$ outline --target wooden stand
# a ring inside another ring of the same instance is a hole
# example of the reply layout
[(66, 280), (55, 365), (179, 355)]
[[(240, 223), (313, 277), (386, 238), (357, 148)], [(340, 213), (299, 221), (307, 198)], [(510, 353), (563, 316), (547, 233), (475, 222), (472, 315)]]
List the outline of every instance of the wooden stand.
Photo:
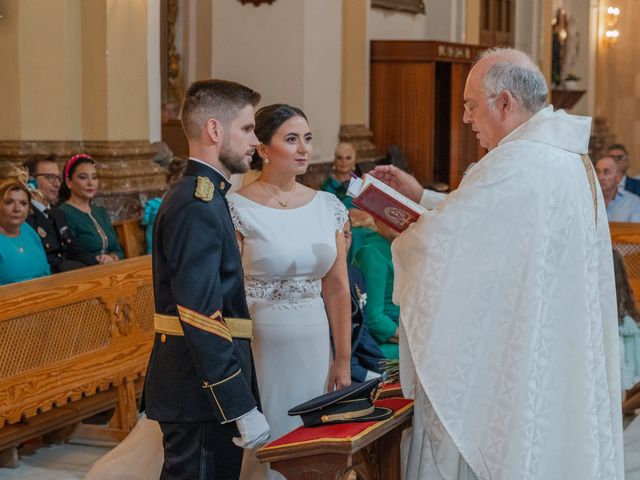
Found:
[(346, 480), (354, 471), (360, 480), (401, 480), (401, 467), (400, 444), (402, 432), (412, 424), (413, 405), (387, 420), (379, 422), (352, 440), (340, 441), (329, 439), (319, 439), (315, 441), (262, 449), (257, 451), (257, 458), (264, 463), (269, 462), (271, 469), (278, 471), (288, 480)]
[(582, 97), (586, 92), (583, 90), (569, 90), (553, 89), (551, 93), (551, 100), (553, 105), (555, 109), (562, 109), (569, 110), (575, 106), (575, 105)]

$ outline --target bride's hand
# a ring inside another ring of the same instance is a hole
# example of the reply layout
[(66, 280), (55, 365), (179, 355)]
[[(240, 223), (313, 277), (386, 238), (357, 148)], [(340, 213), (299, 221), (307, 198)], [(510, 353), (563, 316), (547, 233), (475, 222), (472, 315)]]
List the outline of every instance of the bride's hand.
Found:
[(350, 360), (345, 361), (335, 361), (331, 367), (329, 372), (328, 391), (332, 391), (341, 389), (351, 385), (350, 366)]

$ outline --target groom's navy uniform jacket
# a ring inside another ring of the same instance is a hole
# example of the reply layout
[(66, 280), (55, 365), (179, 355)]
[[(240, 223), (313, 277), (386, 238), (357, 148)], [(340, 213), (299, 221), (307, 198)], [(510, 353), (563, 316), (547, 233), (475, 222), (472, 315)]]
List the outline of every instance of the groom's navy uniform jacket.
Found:
[(189, 159), (183, 177), (171, 188), (161, 205), (154, 228), (153, 251), (153, 274), (155, 305), (154, 325), (156, 332), (145, 383), (143, 406), (149, 418), (163, 422), (231, 422), (256, 407), (259, 400), (250, 346), (251, 328), (243, 283), (243, 274), (239, 249), (225, 196), (230, 184), (220, 173), (204, 164)]

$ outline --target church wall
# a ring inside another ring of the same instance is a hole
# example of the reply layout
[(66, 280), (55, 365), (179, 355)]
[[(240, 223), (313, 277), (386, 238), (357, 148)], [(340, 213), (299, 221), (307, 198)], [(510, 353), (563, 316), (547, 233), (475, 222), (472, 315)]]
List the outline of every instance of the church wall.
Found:
[(246, 83), (263, 95), (261, 105), (282, 102), (301, 107), (308, 116), (314, 136), (314, 150), (313, 161), (330, 161), (336, 143), (340, 123), (341, 23), (341, 0), (279, 0), (270, 5), (254, 6), (250, 4), (244, 5), (237, 1), (214, 0), (213, 7), (212, 76)]
[[(615, 6), (621, 8), (618, 23), (616, 27), (620, 34), (617, 44), (613, 46), (604, 46), (600, 37), (597, 111), (598, 115), (604, 116), (607, 120), (610, 131), (615, 134), (615, 141), (626, 145), (629, 151), (630, 165), (630, 175), (640, 175), (640, 70), (637, 63), (640, 58), (640, 34), (638, 28), (640, 21), (640, 3), (636, 0), (620, 0), (615, 2)], [(601, 16), (605, 13), (609, 2), (601, 2)]]
[(369, 39), (374, 40), (437, 40), (459, 42), (464, 42), (464, 24), (465, 2), (460, 0), (443, 1), (439, 0), (424, 0), (426, 14), (416, 14), (400, 12), (379, 8), (372, 8), (369, 17)]
[[(147, 65), (145, 61), (147, 57), (147, 2), (122, 2), (118, 0), (108, 0), (106, 5), (108, 19), (106, 60), (108, 67), (107, 79), (108, 85), (107, 94), (109, 99), (107, 139), (131, 140), (149, 137), (148, 118), (148, 86)], [(118, 58), (116, 62), (111, 62), (110, 57)]]
[(18, 8), (17, 2), (10, 2), (3, 6), (2, 35), (3, 40), (0, 44), (0, 64), (3, 70), (0, 80), (0, 103), (3, 111), (0, 117), (0, 140), (19, 138), (21, 117), (20, 104), (20, 87), (19, 54), (17, 46), (19, 34), (19, 29), (17, 12)]

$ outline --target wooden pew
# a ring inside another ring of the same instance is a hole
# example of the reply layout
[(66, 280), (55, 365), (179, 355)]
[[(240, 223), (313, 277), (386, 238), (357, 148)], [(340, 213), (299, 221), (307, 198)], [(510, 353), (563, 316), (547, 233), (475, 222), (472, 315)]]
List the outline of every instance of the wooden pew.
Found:
[[(0, 428), (0, 465), (17, 466), (17, 447), (27, 439), (44, 434), (50, 439), (64, 440), (69, 436), (118, 441), (125, 437), (137, 420), (136, 399), (140, 394), (153, 339), (153, 314), (154, 310), (150, 255), (106, 265), (97, 266), (0, 287)], [(116, 408), (108, 427), (80, 424), (80, 420)]]
[(309, 428), (301, 427), (258, 450), (256, 454), (262, 463), (270, 462), (270, 468), (279, 472), (288, 480), (345, 480), (353, 477), (354, 471), (360, 480), (401, 480), (401, 459), (400, 444), (403, 430), (411, 426), (413, 414), (413, 401), (402, 398), (387, 398), (378, 400), (377, 405), (394, 409), (394, 414), (391, 418), (381, 421), (322, 426)]
[(140, 224), (141, 218), (135, 218), (131, 219), (123, 220), (112, 223), (120, 244), (127, 259), (136, 257), (145, 254), (146, 248), (145, 228)]
[(609, 224), (611, 237), (612, 245), (622, 256), (628, 276), (629, 282), (634, 294), (635, 303), (640, 307), (640, 223), (634, 223), (612, 222)]

